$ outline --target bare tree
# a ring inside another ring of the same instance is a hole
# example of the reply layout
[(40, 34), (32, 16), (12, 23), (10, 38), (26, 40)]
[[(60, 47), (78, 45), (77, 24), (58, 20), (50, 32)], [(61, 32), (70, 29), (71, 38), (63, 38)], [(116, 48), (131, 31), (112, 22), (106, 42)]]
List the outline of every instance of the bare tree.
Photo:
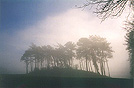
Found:
[(84, 5), (80, 6), (77, 7), (79, 8), (83, 8), (91, 6), (90, 7), (90, 8), (95, 7), (96, 10), (93, 12), (96, 13), (98, 17), (102, 19), (103, 22), (106, 18), (111, 17), (116, 17), (120, 16), (123, 12), (127, 5), (133, 10), (134, 8), (133, 9), (134, 5), (134, 0), (86, 0), (86, 3)]

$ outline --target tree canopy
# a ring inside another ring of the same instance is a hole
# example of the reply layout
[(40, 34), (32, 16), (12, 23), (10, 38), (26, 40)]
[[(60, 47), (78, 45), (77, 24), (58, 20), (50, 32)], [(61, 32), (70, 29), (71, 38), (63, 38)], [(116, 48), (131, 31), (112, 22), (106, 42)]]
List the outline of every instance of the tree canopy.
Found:
[[(100, 36), (89, 36), (89, 38), (80, 38), (76, 44), (70, 41), (66, 43), (63, 45), (58, 43), (55, 47), (49, 46), (51, 45), (38, 46), (34, 44), (31, 45), (30, 48), (25, 51), (21, 58), (21, 61), (24, 61), (26, 65), (26, 73), (32, 72), (36, 70), (46, 69), (50, 69), (55, 67), (62, 68), (72, 68), (76, 69), (89, 71), (97, 73), (102, 75), (106, 75), (106, 69), (107, 71), (107, 75), (111, 76), (110, 75), (108, 63), (108, 58), (112, 58), (112, 53), (113, 51), (111, 46), (110, 48), (110, 43), (107, 42), (105, 38), (101, 38)], [(80, 63), (76, 63), (77, 60)], [(107, 70), (106, 68), (107, 66)]]
[(134, 77), (134, 19), (132, 19), (132, 21), (127, 22), (125, 30), (126, 28), (127, 32), (127, 33), (125, 37), (126, 39), (127, 51), (128, 49), (129, 54), (130, 68), (131, 68), (130, 71), (132, 77)]

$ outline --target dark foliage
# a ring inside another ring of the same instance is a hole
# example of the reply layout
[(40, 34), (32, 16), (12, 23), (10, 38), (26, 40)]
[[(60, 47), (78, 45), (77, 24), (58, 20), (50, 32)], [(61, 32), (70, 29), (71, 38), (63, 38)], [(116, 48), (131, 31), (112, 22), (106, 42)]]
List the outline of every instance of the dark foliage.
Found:
[(130, 68), (131, 68), (130, 71), (132, 77), (134, 77), (134, 20), (127, 22), (125, 30), (126, 28), (127, 32), (127, 33), (125, 37), (126, 39), (127, 51), (128, 49), (129, 54)]

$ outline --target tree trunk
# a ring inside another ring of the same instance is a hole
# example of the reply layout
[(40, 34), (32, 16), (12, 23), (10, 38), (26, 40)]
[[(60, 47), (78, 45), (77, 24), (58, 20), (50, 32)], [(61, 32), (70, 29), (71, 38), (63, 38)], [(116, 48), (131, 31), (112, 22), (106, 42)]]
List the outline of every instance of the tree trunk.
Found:
[(49, 68), (49, 60), (47, 58), (47, 68)]
[(71, 67), (71, 61), (69, 59), (68, 62), (69, 67)]
[(102, 76), (102, 63), (100, 61), (100, 70)]
[(35, 70), (37, 67), (37, 61), (35, 57)]
[(88, 60), (88, 69), (90, 72), (90, 63), (89, 65), (90, 62)]
[(54, 63), (54, 67), (56, 67), (56, 62), (54, 57), (53, 56)]
[(56, 64), (57, 62), (57, 67), (59, 67), (59, 61), (57, 59)]
[(99, 71), (98, 66), (96, 60), (96, 59), (93, 55), (93, 64), (95, 69), (98, 74), (100, 74)]
[(86, 71), (88, 71), (88, 67), (87, 58), (86, 56)]
[(39, 59), (37, 59), (37, 67), (39, 70)]
[(33, 62), (31, 60), (30, 64), (31, 68), (31, 73), (33, 70)]
[(83, 60), (82, 62), (82, 70), (85, 70), (85, 65), (83, 64)]
[(26, 61), (26, 74), (28, 74), (28, 61)]
[(103, 72), (103, 62), (101, 60), (100, 65), (101, 74), (104, 75)]
[(105, 72), (105, 63), (104, 61), (103, 68), (104, 75), (106, 75)]
[(91, 63), (91, 61), (89, 62), (91, 69), (91, 71), (93, 71)]
[(43, 60), (41, 60), (41, 68), (43, 68)]
[(79, 63), (80, 63), (80, 70), (82, 70), (81, 64), (81, 60)]
[(109, 78), (110, 76), (110, 72), (108, 64), (108, 61), (106, 61), (108, 72)]
[(70, 64), (71, 62), (71, 67), (75, 66), (74, 65), (73, 60), (71, 57)]

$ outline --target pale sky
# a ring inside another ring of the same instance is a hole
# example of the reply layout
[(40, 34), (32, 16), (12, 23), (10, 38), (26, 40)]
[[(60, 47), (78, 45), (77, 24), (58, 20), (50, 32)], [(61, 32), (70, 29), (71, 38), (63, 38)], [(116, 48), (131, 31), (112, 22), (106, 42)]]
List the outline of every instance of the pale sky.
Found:
[(126, 78), (130, 76), (129, 71), (129, 69), (128, 52), (126, 51), (125, 40), (124, 35), (125, 37), (126, 31), (122, 28), (124, 27), (123, 25), (127, 15), (126, 16), (127, 13), (122, 14), (122, 16), (116, 19), (107, 19), (103, 22), (101, 24), (101, 21), (91, 10), (85, 9), (84, 10), (76, 8), (75, 5), (81, 5), (83, 4), (83, 0), (73, 0), (75, 1), (69, 0), (68, 1), (62, 0), (48, 0), (44, 1), (40, 0), (39, 2), (34, 0), (31, 2), (30, 0), (28, 1), (23, 0), (21, 1), (14, 0), (13, 2), (9, 0), (6, 0), (1, 2), (1, 20), (0, 37), (0, 41), (2, 41), (2, 43), (0, 43), (0, 71), (7, 73), (7, 72), (12, 73), (24, 73), (25, 71), (25, 64), (19, 61), (24, 52), (31, 44), (32, 43), (34, 43), (40, 46), (41, 45), (45, 45), (49, 44), (51, 45), (55, 45), (59, 43), (63, 44), (69, 41), (77, 42), (79, 38), (84, 37), (89, 37), (89, 35), (98, 35), (107, 39), (107, 41), (111, 43), (112, 48), (115, 52), (113, 53), (113, 57), (109, 61), (110, 72), (112, 77)]

